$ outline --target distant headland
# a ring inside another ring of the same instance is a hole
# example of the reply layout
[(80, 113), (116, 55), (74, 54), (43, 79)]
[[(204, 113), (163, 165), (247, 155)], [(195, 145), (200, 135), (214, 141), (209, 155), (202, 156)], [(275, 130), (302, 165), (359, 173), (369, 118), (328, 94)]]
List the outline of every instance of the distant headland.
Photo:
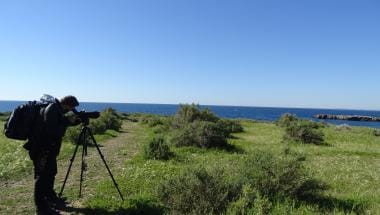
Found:
[(367, 116), (355, 115), (342, 115), (324, 114), (318, 114), (313, 116), (313, 117), (319, 119), (327, 119), (340, 120), (357, 121), (361, 121), (376, 122), (380, 122), (380, 117)]

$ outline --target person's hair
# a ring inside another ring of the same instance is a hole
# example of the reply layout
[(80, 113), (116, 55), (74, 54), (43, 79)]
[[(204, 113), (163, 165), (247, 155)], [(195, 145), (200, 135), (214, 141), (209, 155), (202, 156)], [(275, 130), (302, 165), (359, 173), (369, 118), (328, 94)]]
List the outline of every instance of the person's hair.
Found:
[(68, 106), (75, 107), (79, 105), (79, 103), (77, 99), (75, 99), (77, 98), (71, 95), (67, 95), (69, 96), (66, 96), (60, 99), (60, 103), (66, 105), (70, 105)]

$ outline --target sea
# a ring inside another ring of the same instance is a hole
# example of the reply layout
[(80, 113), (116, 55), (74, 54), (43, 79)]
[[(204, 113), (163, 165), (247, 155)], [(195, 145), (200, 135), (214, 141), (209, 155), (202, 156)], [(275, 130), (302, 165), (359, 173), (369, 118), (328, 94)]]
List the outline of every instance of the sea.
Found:
[[(360, 115), (380, 117), (380, 111), (360, 110), (334, 109), (323, 109), (301, 108), (264, 107), (229, 106), (205, 105), (200, 105), (201, 108), (208, 108), (218, 116), (224, 118), (230, 118), (234, 119), (238, 118), (272, 122), (278, 120), (280, 116), (286, 113), (289, 113), (297, 115), (297, 117), (317, 121), (321, 121), (337, 125), (344, 124), (352, 126), (362, 126), (376, 128), (380, 128), (380, 122), (351, 121), (339, 120), (324, 120), (314, 119), (313, 116), (317, 114), (353, 115)], [(107, 108), (112, 108), (120, 112), (131, 113), (144, 113), (164, 115), (170, 116), (175, 114), (179, 107), (179, 105), (171, 104), (148, 104), (126, 103), (109, 103), (87, 102), (81, 102), (80, 106), (77, 108), (78, 110), (93, 111), (101, 111)], [(0, 101), (0, 112), (9, 112), (19, 105), (25, 103), (25, 101)]]

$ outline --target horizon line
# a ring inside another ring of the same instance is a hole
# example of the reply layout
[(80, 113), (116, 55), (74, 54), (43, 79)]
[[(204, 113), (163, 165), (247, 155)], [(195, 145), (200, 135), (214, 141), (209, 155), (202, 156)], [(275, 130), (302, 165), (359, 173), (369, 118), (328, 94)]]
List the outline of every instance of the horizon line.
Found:
[[(287, 109), (312, 109), (333, 110), (343, 110), (364, 111), (373, 111), (380, 112), (380, 110), (378, 109), (362, 108), (349, 108), (327, 107), (314, 107), (286, 106), (272, 106), (250, 105), (232, 105), (228, 104), (224, 105), (216, 104), (200, 104), (195, 102), (187, 103), (176, 103), (178, 104), (170, 103), (156, 103), (134, 102), (113, 102), (101, 101), (103, 102), (95, 101), (82, 101), (79, 103), (99, 103), (108, 104), (106, 103), (115, 104), (132, 104), (153, 105), (175, 105), (177, 106), (183, 104), (194, 104), (202, 106), (210, 106), (231, 107), (238, 107), (259, 108), (275, 108), (282, 109), (280, 108)], [(21, 102), (34, 101), (32, 100), (0, 100), (0, 102), (4, 101), (5, 102)]]

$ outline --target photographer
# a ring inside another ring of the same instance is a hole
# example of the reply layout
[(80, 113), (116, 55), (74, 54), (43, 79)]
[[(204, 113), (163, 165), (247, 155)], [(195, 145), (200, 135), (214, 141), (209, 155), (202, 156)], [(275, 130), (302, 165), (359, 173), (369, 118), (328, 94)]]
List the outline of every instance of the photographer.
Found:
[(29, 150), (29, 155), (33, 162), (34, 168), (35, 187), (34, 192), (34, 199), (37, 211), (37, 214), (57, 214), (54, 208), (66, 203), (55, 194), (54, 187), (55, 176), (57, 173), (57, 157), (61, 147), (62, 139), (68, 126), (78, 125), (80, 123), (80, 119), (75, 117), (76, 116), (70, 118), (65, 116), (65, 113), (75, 110), (74, 108), (80, 104), (74, 96), (65, 96), (59, 100), (57, 99), (45, 107), (41, 108), (39, 116), (35, 125), (33, 128), (31, 137), (25, 145), (24, 147)]

